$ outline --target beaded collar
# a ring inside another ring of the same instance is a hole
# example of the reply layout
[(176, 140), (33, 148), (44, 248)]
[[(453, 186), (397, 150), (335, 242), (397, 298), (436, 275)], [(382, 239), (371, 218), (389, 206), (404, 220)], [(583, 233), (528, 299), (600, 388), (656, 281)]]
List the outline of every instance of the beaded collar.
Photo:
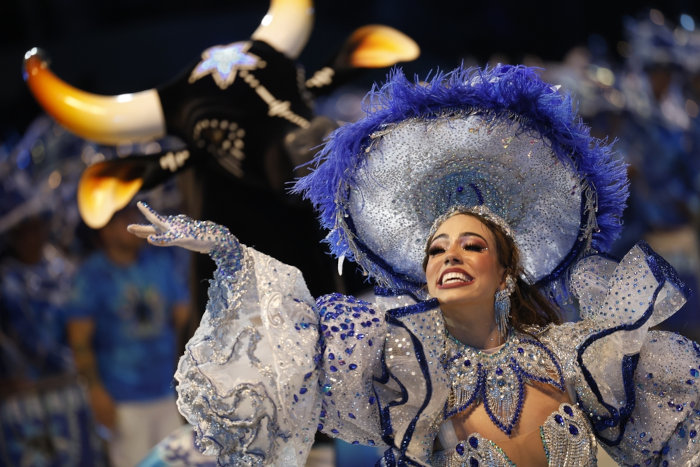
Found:
[(525, 384), (537, 382), (551, 385), (564, 392), (565, 386), (561, 366), (551, 350), (531, 336), (517, 332), (511, 329), (505, 344), (501, 349), (491, 355), (460, 342), (448, 333), (445, 342), (445, 353), (442, 358), (443, 365), (451, 382), (451, 392), (445, 408), (446, 419), (481, 402), (490, 418), (500, 430), (509, 435), (518, 422), (524, 399)]

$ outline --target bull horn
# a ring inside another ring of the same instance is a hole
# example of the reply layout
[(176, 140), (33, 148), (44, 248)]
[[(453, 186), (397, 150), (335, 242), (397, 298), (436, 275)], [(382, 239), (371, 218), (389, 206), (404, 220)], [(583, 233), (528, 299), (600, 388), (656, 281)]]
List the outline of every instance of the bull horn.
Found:
[(155, 89), (116, 96), (103, 96), (89, 93), (78, 89), (64, 82), (51, 72), (47, 62), (39, 49), (33, 48), (24, 55), (24, 77), (32, 94), (47, 113), (67, 129), (83, 138), (105, 144), (116, 144), (154, 139), (165, 135), (165, 121), (159, 97)]
[(291, 59), (295, 59), (300, 55), (308, 40), (311, 33), (314, 16), (313, 2), (309, 0), (271, 0), (270, 8), (251, 38), (265, 42)]

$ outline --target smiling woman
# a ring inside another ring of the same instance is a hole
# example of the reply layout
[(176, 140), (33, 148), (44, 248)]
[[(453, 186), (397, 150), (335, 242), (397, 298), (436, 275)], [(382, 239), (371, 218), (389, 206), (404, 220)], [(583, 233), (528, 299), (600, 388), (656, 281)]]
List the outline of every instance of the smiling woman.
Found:
[[(141, 205), (150, 225), (130, 226), (131, 231), (157, 245), (177, 245), (211, 255), (218, 267), (210, 287), (208, 308), (177, 369), (179, 408), (195, 430), (200, 446), (223, 464), (303, 465), (316, 429), (353, 443), (386, 447), (380, 465), (492, 466), (511, 465), (594, 466), (600, 444), (621, 464), (699, 465), (700, 446), (693, 442), (700, 427), (700, 391), (700, 346), (677, 335), (648, 330), (683, 306), (685, 289), (670, 266), (644, 243), (635, 246), (619, 263), (597, 253), (606, 251), (620, 229), (621, 210), (627, 195), (626, 170), (605, 145), (592, 137), (575, 114), (570, 100), (525, 67), (498, 66), (492, 69), (457, 69), (427, 82), (410, 82), (398, 71), (368, 97), (367, 117), (335, 130), (317, 158), (314, 171), (295, 185), (318, 209), (333, 254), (355, 261), (377, 285), (373, 304), (337, 293), (313, 300), (299, 271), (241, 244), (225, 227), (180, 216), (164, 217)], [(555, 298), (566, 298), (579, 309), (580, 321), (559, 324)]]
[[(461, 212), (457, 210), (439, 224), (427, 244), (424, 265), (428, 294), (438, 299), (449, 332), (460, 340), (478, 348), (502, 344), (507, 334), (507, 327), (511, 325), (520, 331), (527, 325), (543, 325), (560, 322), (559, 316), (549, 301), (525, 282), (517, 280), (523, 273), (519, 260), (520, 256), (513, 239), (494, 220), (495, 216), (491, 214), (489, 220), (469, 211)], [(514, 294), (518, 301), (512, 311), (509, 297)]]

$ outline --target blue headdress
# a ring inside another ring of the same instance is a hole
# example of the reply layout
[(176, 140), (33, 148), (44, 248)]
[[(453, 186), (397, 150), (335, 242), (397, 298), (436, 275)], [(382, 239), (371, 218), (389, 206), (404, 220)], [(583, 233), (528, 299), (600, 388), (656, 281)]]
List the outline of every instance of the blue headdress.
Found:
[(428, 81), (410, 82), (399, 70), (392, 71), (383, 87), (376, 87), (366, 96), (366, 118), (336, 129), (314, 161), (314, 170), (296, 183), (294, 190), (308, 197), (320, 214), (320, 223), (330, 231), (326, 239), (334, 256), (355, 261), (380, 285), (396, 289), (418, 290), (425, 282), (421, 264), (428, 233), (436, 218), (457, 207), (485, 207), (510, 226), (521, 252), (528, 281), (544, 286), (563, 276), (575, 260), (590, 251), (606, 251), (621, 229), (620, 219), (628, 193), (626, 166), (613, 156), (610, 146), (591, 136), (588, 128), (580, 122), (570, 98), (540, 79), (531, 67), (500, 65), (490, 69), (458, 68), (448, 73), (438, 73)]

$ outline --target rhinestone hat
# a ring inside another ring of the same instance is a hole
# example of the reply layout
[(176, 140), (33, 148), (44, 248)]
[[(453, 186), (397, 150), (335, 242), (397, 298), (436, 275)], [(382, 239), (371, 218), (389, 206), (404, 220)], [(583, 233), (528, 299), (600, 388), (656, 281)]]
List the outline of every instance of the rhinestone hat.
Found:
[(580, 122), (570, 98), (540, 79), (532, 67), (501, 65), (488, 69), (458, 68), (448, 73), (437, 73), (431, 80), (410, 82), (399, 69), (392, 72), (383, 86), (375, 86), (365, 99), (365, 118), (338, 128), (331, 136), (312, 164), (313, 172), (297, 181), (293, 191), (304, 194), (317, 208), (322, 226), (330, 231), (326, 239), (334, 256), (355, 261), (378, 285), (395, 289), (417, 290), (426, 283), (422, 265), (426, 239), (435, 220), (454, 208), (483, 207), (508, 224), (520, 249), (527, 280), (542, 286), (561, 278), (576, 259), (591, 251), (607, 251), (621, 229), (620, 219), (628, 193), (626, 166), (612, 154), (610, 146), (590, 135), (589, 128)]

